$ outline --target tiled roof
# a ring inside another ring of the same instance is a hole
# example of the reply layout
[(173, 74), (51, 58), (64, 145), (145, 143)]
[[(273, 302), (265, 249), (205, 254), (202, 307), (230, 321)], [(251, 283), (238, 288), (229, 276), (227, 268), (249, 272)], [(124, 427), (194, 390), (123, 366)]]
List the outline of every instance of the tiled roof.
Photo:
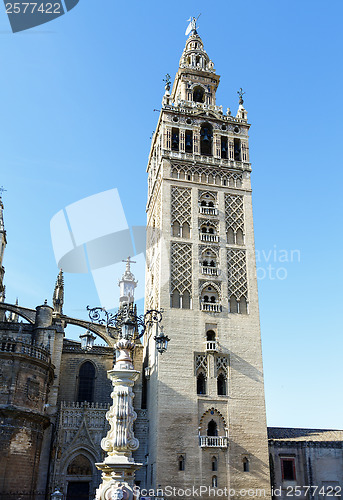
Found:
[(324, 442), (343, 441), (343, 430), (317, 429), (291, 428), (268, 427), (268, 439), (278, 441), (309, 441)]

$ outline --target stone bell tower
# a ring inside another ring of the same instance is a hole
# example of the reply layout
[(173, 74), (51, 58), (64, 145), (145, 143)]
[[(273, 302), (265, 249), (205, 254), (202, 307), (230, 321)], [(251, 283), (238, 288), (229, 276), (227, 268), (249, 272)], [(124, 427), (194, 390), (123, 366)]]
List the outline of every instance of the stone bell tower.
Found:
[(185, 488), (200, 486), (235, 489), (237, 499), (241, 489), (265, 489), (267, 499), (270, 492), (264, 389), (254, 242), (248, 137), (249, 125), (241, 91), (236, 117), (216, 104), (216, 91), (220, 80), (198, 34), (194, 18), (192, 29), (183, 52), (171, 92), (168, 74), (159, 119), (152, 141), (148, 167), (146, 309), (163, 308), (164, 331), (171, 339), (167, 353), (158, 359), (154, 346), (154, 331), (148, 332), (145, 339), (145, 398), (149, 421), (149, 443), (147, 453), (146, 488), (168, 487)]

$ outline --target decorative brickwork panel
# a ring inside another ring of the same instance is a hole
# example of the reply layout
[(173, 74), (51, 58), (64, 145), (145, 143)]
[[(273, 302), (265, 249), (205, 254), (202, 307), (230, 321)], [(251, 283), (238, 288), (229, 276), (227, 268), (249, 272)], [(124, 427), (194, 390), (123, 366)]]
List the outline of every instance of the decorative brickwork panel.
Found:
[(195, 371), (196, 375), (200, 370), (203, 370), (205, 374), (207, 374), (208, 366), (207, 355), (196, 355), (195, 360)]
[(232, 172), (216, 167), (197, 165), (184, 165), (175, 163), (171, 165), (171, 173), (173, 178), (188, 180), (189, 175), (189, 180), (208, 184), (214, 184), (239, 188), (242, 187), (242, 173), (238, 172)]
[(191, 224), (191, 189), (187, 188), (183, 188), (172, 186), (171, 189), (171, 223), (174, 223), (176, 220), (181, 226), (185, 223)]
[(146, 261), (148, 270), (146, 286), (147, 294), (146, 293), (147, 301), (147, 305), (148, 309), (154, 308), (158, 308), (159, 302), (159, 283), (160, 261), (161, 218), (161, 189), (156, 198), (155, 203), (148, 228), (147, 229), (147, 237), (148, 243), (147, 248)]
[(236, 233), (239, 228), (244, 234), (244, 215), (243, 200), (243, 196), (238, 195), (226, 194), (225, 197), (225, 210), (226, 230), (231, 229)]
[(246, 254), (245, 250), (237, 249), (231, 249), (227, 251), (228, 274), (228, 297), (234, 296), (238, 301), (242, 296), (248, 301), (248, 287), (247, 282), (246, 259)]
[(192, 244), (176, 243), (171, 243), (171, 292), (174, 292), (176, 290), (182, 295), (186, 290), (191, 296), (192, 292)]
[(217, 376), (221, 371), (226, 377), (228, 374), (228, 358), (224, 356), (218, 356), (216, 359), (216, 372)]

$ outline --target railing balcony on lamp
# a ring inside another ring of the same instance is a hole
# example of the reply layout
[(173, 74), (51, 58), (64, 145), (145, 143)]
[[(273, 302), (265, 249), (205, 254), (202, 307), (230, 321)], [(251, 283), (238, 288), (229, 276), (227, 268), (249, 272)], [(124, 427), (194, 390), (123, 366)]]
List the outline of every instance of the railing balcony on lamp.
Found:
[(218, 242), (219, 240), (219, 236), (211, 233), (200, 233), (200, 239), (201, 241), (210, 242)]
[(221, 312), (221, 306), (219, 303), (201, 302), (200, 306), (202, 311), (213, 312)]
[(217, 208), (204, 206), (200, 206), (199, 209), (200, 213), (206, 215), (214, 216), (218, 215), (218, 211)]
[(226, 436), (201, 436), (199, 437), (200, 443), (200, 447), (214, 447), (227, 448), (228, 446), (228, 437)]

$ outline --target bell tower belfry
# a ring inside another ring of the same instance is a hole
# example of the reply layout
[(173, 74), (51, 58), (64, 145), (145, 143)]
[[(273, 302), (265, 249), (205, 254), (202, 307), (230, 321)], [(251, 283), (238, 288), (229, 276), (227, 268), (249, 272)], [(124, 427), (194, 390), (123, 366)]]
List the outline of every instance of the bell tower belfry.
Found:
[(163, 308), (163, 327), (171, 340), (166, 354), (158, 359), (154, 345), (154, 330), (146, 332), (143, 388), (149, 422), (149, 430), (145, 479), (147, 488), (188, 488), (204, 486), (221, 489), (230, 488), (238, 492), (232, 497), (238, 499), (240, 489), (264, 489), (267, 499), (270, 494), (267, 435), (253, 227), (248, 136), (249, 126), (241, 89), (239, 93), (239, 105), (236, 117), (215, 103), (219, 78), (198, 34), (194, 23), (183, 52), (173, 86), (168, 75), (158, 123), (152, 141), (148, 165), (146, 308)]

